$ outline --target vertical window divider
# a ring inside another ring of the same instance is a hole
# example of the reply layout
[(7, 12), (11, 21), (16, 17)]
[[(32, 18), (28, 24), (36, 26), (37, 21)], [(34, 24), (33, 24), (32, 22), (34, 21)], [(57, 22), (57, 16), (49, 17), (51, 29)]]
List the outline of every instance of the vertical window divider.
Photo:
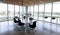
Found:
[(15, 3), (14, 5), (14, 18), (15, 16)]
[(44, 2), (44, 7), (43, 18), (43, 35), (44, 35), (44, 25), (45, 21), (44, 23), (45, 12), (45, 0)]
[(30, 7), (30, 15), (31, 13), (30, 17), (32, 17), (31, 6)]
[[(9, 32), (9, 15), (8, 6), (8, 2), (7, 4), (7, 20), (8, 26), (8, 30)], [(8, 34), (9, 34), (10, 33), (8, 33)]]
[(20, 2), (19, 4), (19, 19), (20, 17)]
[(22, 5), (22, 13), (23, 11), (22, 16), (22, 21), (23, 19), (23, 14), (24, 16), (23, 12), (24, 13), (23, 9), (24, 11), (23, 4), (23, 0), (21, 1)]
[(33, 19), (34, 17), (34, 4), (33, 6)]
[(31, 18), (31, 6), (29, 6), (30, 8), (29, 7), (30, 16)]
[[(23, 11), (23, 6), (21, 6), (22, 8), (22, 13)], [(23, 12), (22, 14), (22, 18), (23, 18)], [(24, 19), (22, 19), (22, 20), (23, 20)]]
[(53, 1), (51, 0), (52, 1), (51, 12), (51, 19), (50, 30), (50, 35), (51, 33), (52, 27), (52, 23), (53, 11)]
[[(13, 19), (15, 16), (15, 3), (14, 6), (14, 16)], [(14, 28), (14, 24), (13, 22), (13, 26)]]
[(39, 3), (38, 5), (38, 21), (39, 19)]
[(1, 21), (0, 23), (0, 34), (1, 32)]

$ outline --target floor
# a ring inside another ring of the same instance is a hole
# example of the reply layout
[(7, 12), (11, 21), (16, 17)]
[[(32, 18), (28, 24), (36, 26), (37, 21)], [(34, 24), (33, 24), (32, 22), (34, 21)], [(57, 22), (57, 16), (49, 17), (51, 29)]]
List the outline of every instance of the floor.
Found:
[(57, 28), (56, 25), (57, 24), (53, 24), (51, 25), (50, 23), (46, 23), (42, 24), (44, 23), (40, 21), (38, 21), (36, 25), (37, 25), (35, 30), (37, 31), (33, 32), (35, 31), (30, 31), (30, 33), (29, 33), (25, 31), (20, 31), (14, 28), (17, 26), (13, 26), (16, 24), (12, 21), (8, 21), (10, 22), (5, 21), (7, 22), (0, 22), (0, 35), (60, 35), (59, 32), (60, 34), (60, 25), (57, 25)]

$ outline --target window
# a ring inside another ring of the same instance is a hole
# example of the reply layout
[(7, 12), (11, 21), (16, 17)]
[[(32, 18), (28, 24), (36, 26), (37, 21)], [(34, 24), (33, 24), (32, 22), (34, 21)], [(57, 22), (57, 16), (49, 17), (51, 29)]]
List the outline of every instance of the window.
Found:
[(35, 17), (33, 15), (33, 6), (31, 6), (31, 17)]
[(0, 21), (4, 21), (8, 19), (6, 18), (7, 16), (7, 4), (3, 3), (0, 3)]
[[(60, 24), (60, 1), (58, 2), (54, 2), (53, 5), (53, 16), (56, 17), (56, 20), (53, 22)], [(57, 18), (57, 17), (58, 17), (59, 18)]]
[(15, 16), (19, 16), (19, 6), (17, 5), (15, 5)]
[(14, 5), (8, 4), (8, 12), (9, 20), (13, 20), (14, 16)]
[[(52, 3), (49, 3), (45, 4), (45, 13), (44, 20), (48, 22), (51, 22), (51, 13)], [(48, 18), (45, 18), (46, 17)]]
[(40, 4), (39, 7), (39, 20), (43, 20), (43, 16), (44, 8), (44, 4)]

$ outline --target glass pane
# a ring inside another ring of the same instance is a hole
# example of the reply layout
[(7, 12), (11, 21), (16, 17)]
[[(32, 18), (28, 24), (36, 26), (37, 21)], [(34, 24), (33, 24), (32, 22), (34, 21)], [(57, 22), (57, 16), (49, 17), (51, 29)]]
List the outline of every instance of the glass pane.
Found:
[(0, 33), (6, 32), (10, 29), (8, 29), (8, 24), (7, 19), (8, 21), (7, 16), (7, 4), (3, 3), (0, 3)]
[(0, 4), (0, 21), (7, 21), (7, 4), (1, 3)]
[(51, 22), (51, 8), (52, 4), (51, 3), (47, 3), (46, 5), (45, 3), (45, 15), (44, 20), (50, 22)]
[(10, 4), (8, 4), (8, 14), (9, 18), (8, 16), (9, 20), (9, 31), (13, 30), (13, 29), (14, 25), (13, 27), (14, 23), (13, 21), (14, 15), (14, 5)]
[(8, 4), (8, 9), (9, 21), (12, 21), (14, 17), (14, 5)]
[(58, 18), (58, 24), (60, 24), (60, 18)]
[(18, 16), (19, 18), (19, 6), (15, 5), (15, 16)]
[(22, 19), (22, 12), (23, 14), (22, 10), (22, 6), (20, 6), (20, 19)]
[(53, 5), (53, 17), (55, 17), (55, 21), (54, 19), (53, 22), (56, 23), (57, 19), (58, 17), (58, 22), (57, 23), (60, 23), (59, 20), (60, 22), (59, 18), (60, 20), (60, 1), (58, 2), (54, 2)]
[(23, 6), (23, 13), (26, 13), (26, 8), (27, 7)]
[(33, 7), (32, 5), (30, 11), (31, 9), (31, 17), (33, 17)]
[(44, 4), (40, 4), (39, 7), (39, 20), (43, 20), (43, 16), (44, 8)]
[(34, 8), (34, 19), (38, 19), (38, 5), (35, 5)]
[(23, 13), (23, 8), (24, 7), (20, 6), (20, 18), (22, 21), (22, 17), (24, 12)]

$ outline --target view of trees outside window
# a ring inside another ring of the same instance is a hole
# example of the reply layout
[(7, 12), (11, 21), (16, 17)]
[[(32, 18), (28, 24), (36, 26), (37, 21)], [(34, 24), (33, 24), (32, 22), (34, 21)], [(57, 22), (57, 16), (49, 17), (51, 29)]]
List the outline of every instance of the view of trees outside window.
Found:
[[(21, 18), (22, 15), (24, 11), (25, 13), (25, 7), (20, 6), (20, 10), (19, 11), (19, 6), (17, 5), (15, 5), (15, 9), (14, 10), (14, 5), (10, 4), (8, 4), (8, 8), (7, 9), (7, 4), (3, 3), (0, 3), (0, 22), (9, 20), (9, 21), (13, 20), (14, 16), (17, 16), (19, 17), (19, 14)], [(8, 20), (7, 18), (8, 16)], [(22, 13), (22, 11), (23, 11), (23, 12)], [(15, 15), (14, 14), (15, 12)]]
[(13, 20), (14, 14), (14, 5), (10, 4), (8, 4), (8, 8), (7, 13), (8, 11), (8, 17), (10, 21)]
[(4, 21), (8, 19), (6, 18), (7, 16), (7, 4), (3, 3), (5, 4), (0, 3), (0, 21)]

